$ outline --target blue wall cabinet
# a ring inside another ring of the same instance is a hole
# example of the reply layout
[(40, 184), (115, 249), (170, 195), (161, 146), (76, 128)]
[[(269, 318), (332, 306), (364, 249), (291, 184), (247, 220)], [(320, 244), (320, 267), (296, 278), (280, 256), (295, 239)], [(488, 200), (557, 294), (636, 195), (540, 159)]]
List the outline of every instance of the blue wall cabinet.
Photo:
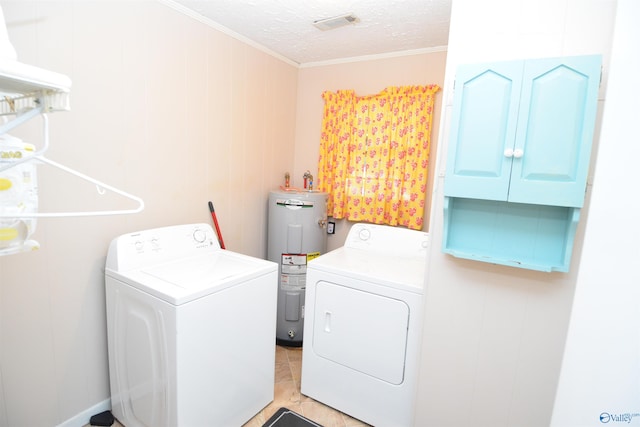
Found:
[[(601, 68), (601, 55), (536, 59), (460, 66), (457, 72), (444, 188), (445, 202), (445, 252), (461, 257), (545, 271), (567, 271), (580, 208), (583, 206), (595, 123)], [(484, 243), (472, 242), (474, 236), (484, 236)], [(551, 259), (542, 253), (558, 254)], [(525, 250), (512, 252), (509, 247)], [(478, 220), (478, 216), (487, 218), (485, 222)]]

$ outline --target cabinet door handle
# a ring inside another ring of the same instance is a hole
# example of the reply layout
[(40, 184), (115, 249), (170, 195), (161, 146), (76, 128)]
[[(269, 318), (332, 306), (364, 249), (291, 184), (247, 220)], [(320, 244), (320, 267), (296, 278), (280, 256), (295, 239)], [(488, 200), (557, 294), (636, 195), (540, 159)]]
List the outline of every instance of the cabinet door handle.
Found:
[(517, 158), (521, 158), (523, 155), (523, 150), (521, 149), (517, 149), (513, 151), (513, 157)]
[(506, 148), (504, 152), (504, 156), (509, 158), (512, 157), (513, 157), (514, 153), (513, 149), (509, 148)]

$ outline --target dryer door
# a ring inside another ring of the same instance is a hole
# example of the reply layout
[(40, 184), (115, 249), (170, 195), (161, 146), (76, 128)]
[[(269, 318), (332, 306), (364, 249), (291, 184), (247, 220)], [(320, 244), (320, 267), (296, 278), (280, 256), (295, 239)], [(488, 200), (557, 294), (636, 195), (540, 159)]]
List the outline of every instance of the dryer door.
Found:
[(316, 285), (313, 334), (312, 343), (314, 352), (318, 355), (339, 364), (395, 385), (401, 384), (404, 379), (404, 369), (409, 317), (409, 306), (403, 301), (320, 280)]

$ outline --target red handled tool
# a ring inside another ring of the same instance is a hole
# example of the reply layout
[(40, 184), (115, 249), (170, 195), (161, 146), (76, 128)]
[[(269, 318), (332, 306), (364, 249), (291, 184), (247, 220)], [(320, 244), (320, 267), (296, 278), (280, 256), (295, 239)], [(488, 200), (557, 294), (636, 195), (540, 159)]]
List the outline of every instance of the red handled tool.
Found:
[(214, 224), (218, 238), (220, 245), (222, 249), (226, 249), (224, 243), (220, 229), (215, 212), (213, 205), (211, 201), (208, 202), (209, 205), (209, 209), (211, 213)]

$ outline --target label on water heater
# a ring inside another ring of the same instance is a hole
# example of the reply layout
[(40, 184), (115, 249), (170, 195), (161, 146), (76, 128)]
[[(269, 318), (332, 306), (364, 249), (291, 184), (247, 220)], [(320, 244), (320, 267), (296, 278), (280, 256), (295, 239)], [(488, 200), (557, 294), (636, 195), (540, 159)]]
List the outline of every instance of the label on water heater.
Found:
[(314, 252), (306, 254), (307, 258), (307, 262), (312, 260), (320, 256), (321, 255), (320, 252)]
[(307, 254), (282, 254), (281, 259), (281, 270), (280, 287), (284, 290), (301, 290), (305, 289), (306, 285), (307, 258)]

